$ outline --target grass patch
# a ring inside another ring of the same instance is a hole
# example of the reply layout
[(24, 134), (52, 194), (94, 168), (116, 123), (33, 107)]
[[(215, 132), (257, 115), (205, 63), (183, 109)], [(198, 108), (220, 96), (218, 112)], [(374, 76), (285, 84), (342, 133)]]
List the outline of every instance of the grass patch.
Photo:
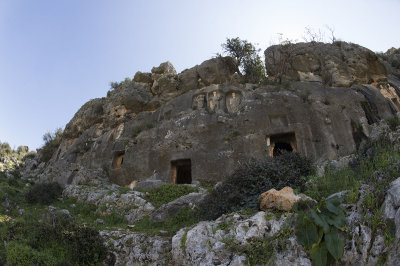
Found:
[(290, 225), (287, 223), (282, 226), (280, 231), (273, 237), (267, 237), (260, 239), (253, 239), (249, 241), (244, 245), (237, 243), (235, 239), (231, 238), (224, 239), (222, 242), (224, 242), (228, 250), (229, 250), (236, 254), (242, 254), (246, 256), (247, 260), (247, 265), (270, 265), (274, 256), (275, 252), (281, 252), (286, 249), (286, 245), (285, 241), (294, 233), (290, 228)]
[[(320, 177), (312, 176), (308, 182), (305, 194), (319, 201), (324, 198), (332, 194), (345, 190), (349, 190), (350, 195), (346, 199), (353, 203), (358, 197), (358, 190), (362, 183), (370, 184), (376, 189), (374, 193), (377, 193), (384, 198), (384, 194), (387, 187), (393, 180), (399, 176), (400, 172), (400, 167), (393, 167), (394, 163), (400, 160), (400, 153), (397, 147), (395, 147), (387, 140), (382, 140), (375, 143), (368, 143), (363, 149), (359, 151), (358, 157), (359, 158), (352, 163), (352, 167), (348, 167), (344, 169), (337, 171), (327, 169), (324, 176)], [(378, 172), (386, 173), (383, 176), (379, 177)]]
[(197, 192), (198, 190), (199, 189), (188, 185), (174, 184), (163, 184), (163, 185), (156, 187), (144, 190), (140, 190), (143, 192), (147, 192), (146, 193), (145, 199), (151, 203), (153, 204), (153, 206), (157, 208), (164, 204), (168, 203), (178, 198), (193, 192)]
[[(68, 209), (74, 218), (77, 223), (82, 224), (87, 224), (95, 228), (100, 230), (114, 228), (127, 228), (128, 223), (123, 216), (118, 214), (114, 212), (108, 215), (101, 215), (95, 211), (98, 209), (95, 205), (85, 203), (77, 201), (74, 199), (64, 199), (61, 201), (53, 202), (53, 206), (59, 209)], [(102, 219), (105, 223), (96, 223), (96, 219)], [(71, 207), (72, 204), (76, 207)]]
[(397, 126), (399, 126), (400, 124), (400, 119), (397, 117), (391, 117), (393, 118), (386, 119), (386, 121), (392, 131), (396, 130)]
[(199, 222), (200, 220), (198, 213), (191, 209), (187, 207), (181, 209), (173, 216), (168, 218), (163, 222), (152, 222), (147, 216), (142, 219), (134, 224), (135, 225), (134, 230), (140, 233), (144, 233), (148, 235), (161, 235), (160, 231), (166, 231), (168, 236), (173, 236), (176, 232), (182, 228), (191, 226)]

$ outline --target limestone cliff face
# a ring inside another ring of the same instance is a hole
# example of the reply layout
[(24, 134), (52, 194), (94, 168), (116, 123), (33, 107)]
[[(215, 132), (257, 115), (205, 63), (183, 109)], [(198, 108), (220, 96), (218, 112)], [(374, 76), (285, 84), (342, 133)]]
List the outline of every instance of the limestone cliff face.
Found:
[[(396, 115), (400, 107), (398, 95), (400, 80), (391, 74), (388, 79), (386, 68), (380, 59), (367, 49), (353, 45), (350, 58), (337, 62), (335, 45), (323, 45), (331, 59), (315, 60), (310, 55), (298, 54), (295, 61), (285, 71), (289, 83), (272, 85), (241, 84), (235, 61), (229, 57), (212, 59), (178, 74), (169, 62), (152, 69), (152, 73), (136, 73), (134, 79), (123, 82), (104, 98), (91, 100), (83, 106), (66, 126), (62, 143), (42, 175), (41, 180), (53, 180), (63, 183), (86, 183), (98, 178), (107, 178), (121, 185), (149, 178), (178, 183), (207, 182), (215, 183), (233, 171), (239, 161), (251, 158), (262, 159), (268, 156), (275, 156), (284, 151), (297, 151), (317, 161), (336, 158), (354, 152), (358, 144), (368, 137), (370, 124)], [(327, 65), (335, 65), (330, 84), (318, 76), (321, 62)], [(265, 50), (269, 76), (277, 75), (269, 57), (272, 47)], [(351, 67), (343, 64), (347, 60), (352, 60)], [(312, 80), (302, 79), (307, 74)], [(298, 44), (303, 48), (308, 51), (305, 44)]]

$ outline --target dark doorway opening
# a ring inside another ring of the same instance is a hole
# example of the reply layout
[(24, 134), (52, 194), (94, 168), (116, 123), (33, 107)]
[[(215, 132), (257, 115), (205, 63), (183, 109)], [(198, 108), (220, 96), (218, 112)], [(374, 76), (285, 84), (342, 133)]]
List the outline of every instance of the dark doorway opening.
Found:
[(273, 135), (269, 137), (269, 154), (271, 157), (275, 157), (280, 155), (284, 153), (290, 152), (297, 151), (297, 145), (296, 140), (295, 133), (291, 132), (293, 133), (285, 133)]
[(171, 177), (171, 182), (177, 184), (190, 184), (192, 183), (191, 164), (191, 160), (189, 159), (183, 159), (179, 160), (173, 161), (171, 163), (172, 176)]
[(273, 153), (273, 157), (275, 157), (284, 154), (282, 153), (292, 152), (293, 150), (293, 149), (289, 143), (285, 142), (276, 142), (274, 148)]
[(114, 156), (113, 163), (113, 168), (115, 169), (120, 168), (123, 164), (124, 157), (125, 151), (118, 151), (117, 153), (116, 151)]

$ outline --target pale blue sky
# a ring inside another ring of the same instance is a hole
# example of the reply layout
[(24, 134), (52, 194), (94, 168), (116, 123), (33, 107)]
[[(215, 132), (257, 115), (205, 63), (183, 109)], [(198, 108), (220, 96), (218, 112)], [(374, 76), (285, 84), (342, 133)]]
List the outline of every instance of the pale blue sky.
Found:
[(186, 0), (177, 1), (89, 0), (0, 0), (0, 142), (8, 141), (12, 146), (25, 145), (36, 148), (43, 144), (42, 136), (46, 131), (65, 126), (82, 104), (92, 98), (105, 96), (111, 81), (120, 81), (127, 77), (133, 77), (136, 71), (150, 71), (151, 67), (168, 60), (174, 64), (178, 72), (207, 60), (222, 50), (220, 45), (228, 37), (239, 37), (258, 44), (264, 50), (281, 33), (292, 39), (301, 39), (305, 27), (322, 28), (326, 25), (333, 27), (338, 38), (360, 44), (374, 51), (385, 51), (391, 47), (400, 47), (399, 22), (400, 1), (396, 0), (297, 1), (215, 0), (192, 1)]

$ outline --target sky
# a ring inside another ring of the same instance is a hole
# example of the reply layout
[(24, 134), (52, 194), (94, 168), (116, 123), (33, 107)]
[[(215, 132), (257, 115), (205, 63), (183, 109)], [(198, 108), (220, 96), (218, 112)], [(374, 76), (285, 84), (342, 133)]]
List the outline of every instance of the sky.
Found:
[(82, 105), (90, 99), (106, 96), (111, 81), (120, 81), (127, 77), (133, 77), (137, 71), (150, 72), (152, 67), (169, 60), (179, 72), (199, 64), (221, 52), (221, 45), (228, 38), (238, 37), (259, 45), (262, 50), (277, 42), (280, 33), (286, 38), (302, 41), (306, 27), (324, 30), (326, 25), (333, 28), (336, 38), (362, 45), (374, 51), (385, 51), (392, 47), (400, 47), (400, 42), (398, 13), (400, 9), (400, 0), (299, 1), (239, 0), (203, 0), (199, 1), (179, 0), (34, 0), (0, 0), (0, 142), (9, 142), (12, 147), (27, 145), (33, 150), (43, 145), (42, 137), (44, 133), (66, 125)]

